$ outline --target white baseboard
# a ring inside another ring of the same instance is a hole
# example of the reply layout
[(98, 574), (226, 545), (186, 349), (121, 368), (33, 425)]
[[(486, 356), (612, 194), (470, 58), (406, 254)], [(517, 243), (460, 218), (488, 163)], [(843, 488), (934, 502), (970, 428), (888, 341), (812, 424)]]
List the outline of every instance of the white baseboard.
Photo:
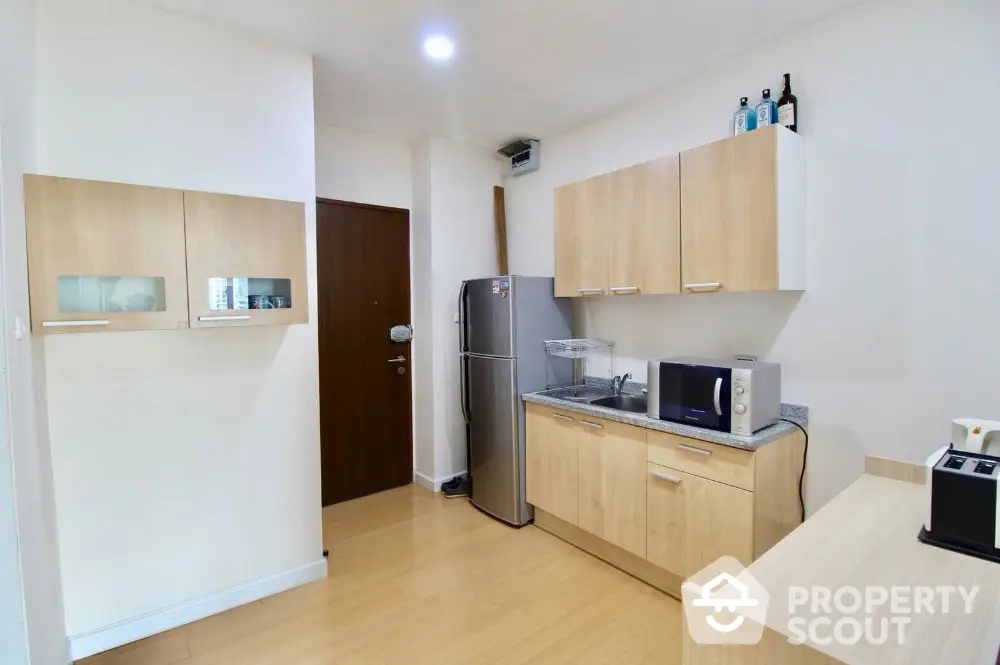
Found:
[(413, 474), (413, 482), (419, 486), (433, 492), (440, 492), (443, 483), (455, 477), (467, 474), (467, 471), (463, 470), (437, 479), (433, 479), (416, 471)]
[(133, 619), (69, 637), (71, 660), (78, 660), (241, 606), (326, 577), (327, 573), (327, 560), (321, 559), (300, 567), (255, 580)]

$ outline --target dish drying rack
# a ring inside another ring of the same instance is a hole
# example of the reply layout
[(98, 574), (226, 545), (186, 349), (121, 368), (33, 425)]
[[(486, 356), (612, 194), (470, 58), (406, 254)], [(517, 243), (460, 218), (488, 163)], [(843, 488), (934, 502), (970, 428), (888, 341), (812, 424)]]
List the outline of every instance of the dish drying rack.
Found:
[(552, 389), (582, 386), (588, 383), (609, 383), (614, 375), (614, 343), (598, 339), (568, 339), (544, 341), (547, 360), (547, 389)]

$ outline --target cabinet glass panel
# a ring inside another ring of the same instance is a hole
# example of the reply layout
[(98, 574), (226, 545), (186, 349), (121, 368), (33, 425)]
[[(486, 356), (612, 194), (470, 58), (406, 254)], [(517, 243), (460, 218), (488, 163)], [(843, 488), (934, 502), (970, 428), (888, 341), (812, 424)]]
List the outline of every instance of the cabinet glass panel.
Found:
[(62, 275), (57, 278), (58, 304), (59, 312), (66, 314), (117, 313), (140, 312), (161, 312), (166, 310), (165, 277), (109, 276), (86, 276)]
[(222, 311), (256, 309), (288, 309), (292, 307), (292, 295), (291, 280), (287, 278), (225, 277), (213, 277), (208, 279), (208, 298), (209, 306), (212, 311)]

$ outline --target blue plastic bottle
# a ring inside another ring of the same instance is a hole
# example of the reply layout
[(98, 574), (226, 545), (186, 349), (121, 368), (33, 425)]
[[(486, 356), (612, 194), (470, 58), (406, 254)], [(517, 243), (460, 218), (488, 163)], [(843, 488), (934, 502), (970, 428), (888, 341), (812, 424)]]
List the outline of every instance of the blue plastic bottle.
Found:
[(764, 89), (762, 92), (762, 100), (756, 107), (756, 119), (758, 128), (762, 128), (777, 123), (777, 103), (770, 98), (771, 89)]
[(748, 106), (748, 97), (742, 97), (740, 109), (734, 115), (734, 134), (737, 135), (755, 130), (757, 126), (757, 117), (755, 111)]

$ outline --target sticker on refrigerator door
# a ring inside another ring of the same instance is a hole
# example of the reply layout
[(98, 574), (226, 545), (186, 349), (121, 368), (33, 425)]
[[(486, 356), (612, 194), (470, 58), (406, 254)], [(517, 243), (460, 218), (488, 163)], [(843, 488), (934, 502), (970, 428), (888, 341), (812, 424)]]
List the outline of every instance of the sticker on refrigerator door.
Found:
[(502, 298), (506, 299), (508, 295), (509, 291), (509, 280), (501, 280), (499, 287), (499, 293)]
[(492, 293), (495, 295), (500, 293), (500, 280), (493, 280), (492, 283)]

